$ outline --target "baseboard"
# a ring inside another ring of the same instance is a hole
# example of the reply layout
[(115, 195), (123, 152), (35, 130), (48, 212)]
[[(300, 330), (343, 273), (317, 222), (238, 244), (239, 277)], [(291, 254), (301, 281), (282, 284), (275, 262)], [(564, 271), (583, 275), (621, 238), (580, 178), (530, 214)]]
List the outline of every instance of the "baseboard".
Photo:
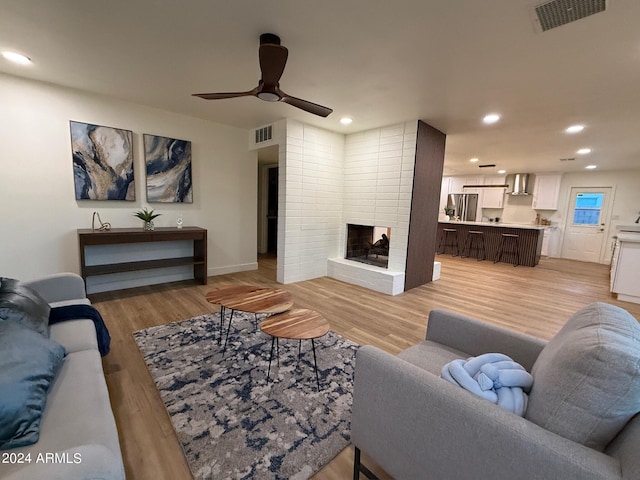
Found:
[(258, 270), (258, 262), (251, 262), (249, 263), (241, 264), (218, 267), (208, 268), (207, 273), (208, 276), (214, 276), (245, 271)]

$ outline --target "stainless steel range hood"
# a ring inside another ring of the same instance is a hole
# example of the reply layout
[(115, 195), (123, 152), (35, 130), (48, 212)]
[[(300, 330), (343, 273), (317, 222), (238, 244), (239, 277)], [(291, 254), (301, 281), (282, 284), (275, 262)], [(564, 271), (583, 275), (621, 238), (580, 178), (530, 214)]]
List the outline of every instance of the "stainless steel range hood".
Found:
[(511, 192), (507, 192), (511, 195), (518, 195), (525, 196), (530, 194), (529, 189), (529, 181), (530, 175), (527, 173), (520, 173), (514, 175), (512, 182), (513, 187)]

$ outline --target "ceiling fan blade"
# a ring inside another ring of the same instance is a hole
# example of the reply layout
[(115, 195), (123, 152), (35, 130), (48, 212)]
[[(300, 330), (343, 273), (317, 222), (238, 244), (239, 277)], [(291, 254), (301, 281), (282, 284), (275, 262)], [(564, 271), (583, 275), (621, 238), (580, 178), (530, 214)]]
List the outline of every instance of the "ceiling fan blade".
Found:
[(223, 99), (240, 97), (247, 96), (255, 96), (259, 90), (259, 87), (256, 87), (250, 91), (238, 92), (214, 93), (191, 94), (194, 96), (202, 98), (208, 100)]
[(288, 104), (308, 112), (322, 117), (326, 117), (334, 111), (330, 108), (326, 107), (298, 98), (290, 96), (283, 92), (278, 88), (277, 92), (281, 97), (281, 101)]
[(259, 48), (259, 57), (260, 67), (262, 74), (262, 82), (267, 89), (272, 89), (276, 87), (283, 73), (288, 56), (288, 51), (286, 47), (274, 44), (262, 44)]

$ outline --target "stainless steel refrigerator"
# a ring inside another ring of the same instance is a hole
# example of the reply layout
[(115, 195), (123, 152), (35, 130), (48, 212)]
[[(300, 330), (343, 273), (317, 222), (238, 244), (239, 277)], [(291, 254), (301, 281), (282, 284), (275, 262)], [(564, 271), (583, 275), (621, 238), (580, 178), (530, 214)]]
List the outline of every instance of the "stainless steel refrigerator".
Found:
[(474, 193), (463, 193), (459, 194), (448, 194), (447, 209), (453, 209), (454, 213), (452, 219), (458, 217), (459, 220), (464, 221), (476, 221), (476, 214), (478, 203), (478, 194)]

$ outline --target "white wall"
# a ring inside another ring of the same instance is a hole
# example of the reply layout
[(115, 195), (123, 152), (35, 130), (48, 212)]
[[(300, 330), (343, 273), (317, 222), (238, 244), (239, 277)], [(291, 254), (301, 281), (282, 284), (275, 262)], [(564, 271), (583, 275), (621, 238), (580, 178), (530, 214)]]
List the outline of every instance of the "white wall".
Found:
[[(98, 211), (104, 221), (115, 227), (136, 227), (142, 224), (132, 213), (148, 205), (163, 215), (155, 219), (156, 226), (174, 226), (178, 214), (183, 217), (185, 225), (197, 225), (208, 229), (208, 275), (256, 268), (257, 154), (247, 149), (247, 131), (219, 124), (78, 91), (0, 74), (0, 182), (0, 275), (24, 279), (61, 271), (79, 272), (79, 255), (76, 228), (91, 228), (92, 211)], [(128, 129), (133, 132), (136, 198), (135, 202), (113, 201), (75, 201), (69, 125), (70, 120)], [(146, 203), (144, 164), (143, 132), (192, 141), (193, 204)]]
[[(280, 147), (279, 172), (278, 279), (280, 283), (290, 283), (325, 276), (327, 272), (327, 258), (338, 255), (340, 247), (339, 241), (342, 222), (343, 184), (343, 162), (344, 136), (339, 134), (288, 119), (286, 123), (286, 137)], [(276, 130), (281, 131), (278, 125)]]

